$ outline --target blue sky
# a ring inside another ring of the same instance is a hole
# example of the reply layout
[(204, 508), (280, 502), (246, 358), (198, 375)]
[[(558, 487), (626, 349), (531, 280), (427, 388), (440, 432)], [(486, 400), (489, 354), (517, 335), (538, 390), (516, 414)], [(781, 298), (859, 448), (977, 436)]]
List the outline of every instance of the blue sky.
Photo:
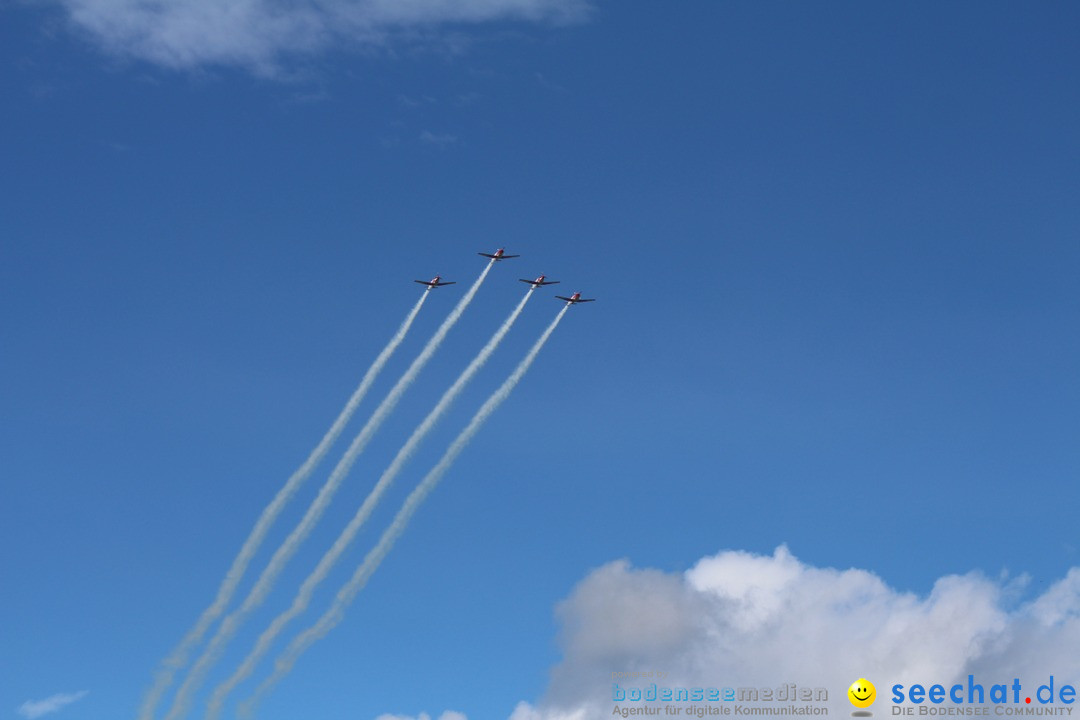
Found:
[[(85, 718), (133, 716), (155, 668), (206, 605), (260, 510), (318, 440), (419, 294), (412, 280), (440, 274), (460, 284), (435, 292), (346, 435), (350, 437), (484, 265), (475, 252), (504, 246), (523, 257), (496, 266), (459, 324), (376, 438), (267, 603), (231, 645), (212, 682), (223, 680), (339, 532), (404, 439), (521, 297), (519, 278), (545, 274), (599, 301), (572, 309), (520, 386), (453, 467), (336, 631), (310, 651), (262, 707), (260, 718), (361, 718), (453, 708), (473, 718), (506, 717), (518, 701), (542, 703), (571, 634), (554, 610), (591, 571), (618, 559), (675, 576), (726, 549), (769, 558), (782, 543), (808, 568), (866, 569), (896, 591), (925, 597), (945, 575), (1030, 578), (1009, 607), (1040, 596), (1080, 563), (1075, 526), (1080, 390), (1080, 210), (1080, 49), (1074, 41), (1080, 10), (1074, 3), (828, 4), (725, 2), (465, 2), (456, 16), (437, 3), (412, 2), (402, 15), (342, 2), (301, 3), (321, 29), (285, 33), (251, 2), (242, 33), (219, 21), (171, 34), (189, 18), (141, 17), (137, 4), (67, 0), (0, 4), (0, 185), (0, 410), (3, 465), (0, 713), (13, 716), (24, 701), (89, 691), (60, 713)], [(534, 297), (499, 350), (427, 441), (315, 603), (322, 610), (407, 493), (560, 309), (548, 289)], [(287, 511), (256, 563), (265, 562), (337, 459), (335, 452)]]

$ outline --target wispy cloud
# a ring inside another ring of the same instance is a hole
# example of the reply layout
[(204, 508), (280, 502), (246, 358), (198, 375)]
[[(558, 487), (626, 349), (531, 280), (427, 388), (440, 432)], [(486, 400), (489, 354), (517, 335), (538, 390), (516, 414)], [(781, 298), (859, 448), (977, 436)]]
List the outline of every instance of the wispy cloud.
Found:
[(434, 133), (425, 130), (419, 134), (420, 141), (427, 144), (439, 146), (446, 146), (454, 144), (458, 142), (458, 137), (448, 133)]
[(36, 701), (26, 701), (16, 710), (20, 715), (31, 720), (56, 712), (86, 696), (89, 692), (84, 690), (76, 693), (59, 693), (45, 699)]
[(552, 81), (540, 72), (534, 72), (534, 78), (538, 84), (542, 87), (552, 91), (561, 93), (567, 91), (564, 87)]
[(73, 26), (114, 55), (147, 61), (173, 69), (191, 69), (203, 66), (239, 66), (264, 75), (276, 74), (283, 55), (311, 55), (335, 47), (380, 48), (400, 36), (430, 31), (446, 24), (472, 24), (503, 20), (558, 23), (583, 21), (590, 12), (590, 0), (457, 0), (450, 2), (427, 0), (296, 0), (287, 4), (271, 0), (243, 0), (231, 2), (211, 0), (51, 0), (65, 9)]
[[(376, 720), (431, 720), (431, 716), (426, 713), (421, 713), (417, 716), (411, 716), (384, 714), (377, 717)], [(438, 720), (467, 720), (466, 716), (461, 713), (453, 711), (446, 711), (438, 717)]]
[(436, 98), (426, 95), (418, 97), (408, 96), (409, 95), (399, 94), (397, 98), (399, 104), (409, 108), (415, 108), (427, 105), (437, 104), (438, 102)]

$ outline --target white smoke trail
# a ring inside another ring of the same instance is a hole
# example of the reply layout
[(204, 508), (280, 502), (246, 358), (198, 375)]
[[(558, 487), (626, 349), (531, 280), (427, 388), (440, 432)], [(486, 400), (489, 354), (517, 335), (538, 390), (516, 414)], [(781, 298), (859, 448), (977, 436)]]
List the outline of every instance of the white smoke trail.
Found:
[(153, 685), (145, 697), (139, 713), (140, 720), (152, 720), (157, 705), (175, 677), (176, 672), (186, 664), (188, 656), (216, 618), (220, 616), (228, 605), (252, 558), (280, 513), (291, 498), (322, 460), (340, 434), (384, 366), (405, 337), (429, 294), (425, 291), (400, 326), (396, 333), (370, 366), (340, 414), (306, 460), (291, 476), (263, 511), (225, 576), (213, 602), (203, 613), (174, 650), (162, 661)]
[(343, 455), (301, 520), (275, 553), (239, 608), (225, 617), (217, 631), (179, 689), (165, 720), (177, 720), (188, 712), (193, 695), (206, 673), (218, 658), (247, 615), (265, 599), (277, 577), (300, 545), (315, 526), (356, 459), (401, 397), (436, 351), (445, 337), (469, 304), (495, 262), (491, 261), (447, 317), (410, 366), (377, 408)]
[(275, 618), (259, 638), (253, 649), (228, 679), (215, 689), (208, 703), (207, 719), (214, 720), (220, 715), (226, 697), (238, 684), (251, 675), (257, 664), (287, 624), (306, 609), (315, 591), (353, 540), (380, 500), (425, 437), (465, 387), (490, 357), (508, 332), (532, 295), (535, 288), (530, 288), (516, 307), (416, 429), (395, 456), (353, 518), (302, 585), (290, 607)]
[(568, 304), (559, 313), (511, 375), (484, 403), (466, 427), (455, 439), (442, 457), (407, 498), (375, 547), (369, 552), (348, 583), (339, 590), (331, 606), (316, 623), (298, 635), (275, 661), (275, 669), (271, 676), (259, 686), (251, 698), (242, 703), (238, 709), (241, 716), (250, 716), (257, 704), (273, 686), (289, 673), (300, 655), (318, 640), (322, 638), (343, 619), (345, 610), (378, 567), (407, 526), (412, 516), (486, 420), (510, 394), (526, 372), (567, 311)]

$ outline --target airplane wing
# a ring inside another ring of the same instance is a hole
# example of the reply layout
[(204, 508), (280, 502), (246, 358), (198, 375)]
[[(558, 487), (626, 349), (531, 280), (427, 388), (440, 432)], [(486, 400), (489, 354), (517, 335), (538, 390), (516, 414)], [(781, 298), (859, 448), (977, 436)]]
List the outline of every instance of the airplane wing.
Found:
[(544, 281), (539, 283), (534, 280), (520, 279), (520, 281), (534, 286), (544, 286), (552, 284), (559, 284), (560, 281)]

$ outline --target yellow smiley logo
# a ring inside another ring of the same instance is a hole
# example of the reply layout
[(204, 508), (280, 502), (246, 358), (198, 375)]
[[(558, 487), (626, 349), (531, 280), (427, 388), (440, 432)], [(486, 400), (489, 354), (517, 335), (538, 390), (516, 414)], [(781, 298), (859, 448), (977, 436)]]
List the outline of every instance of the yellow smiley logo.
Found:
[(848, 690), (848, 696), (851, 703), (858, 708), (866, 708), (873, 704), (876, 698), (876, 690), (874, 685), (869, 681), (864, 678), (860, 678), (851, 685)]

